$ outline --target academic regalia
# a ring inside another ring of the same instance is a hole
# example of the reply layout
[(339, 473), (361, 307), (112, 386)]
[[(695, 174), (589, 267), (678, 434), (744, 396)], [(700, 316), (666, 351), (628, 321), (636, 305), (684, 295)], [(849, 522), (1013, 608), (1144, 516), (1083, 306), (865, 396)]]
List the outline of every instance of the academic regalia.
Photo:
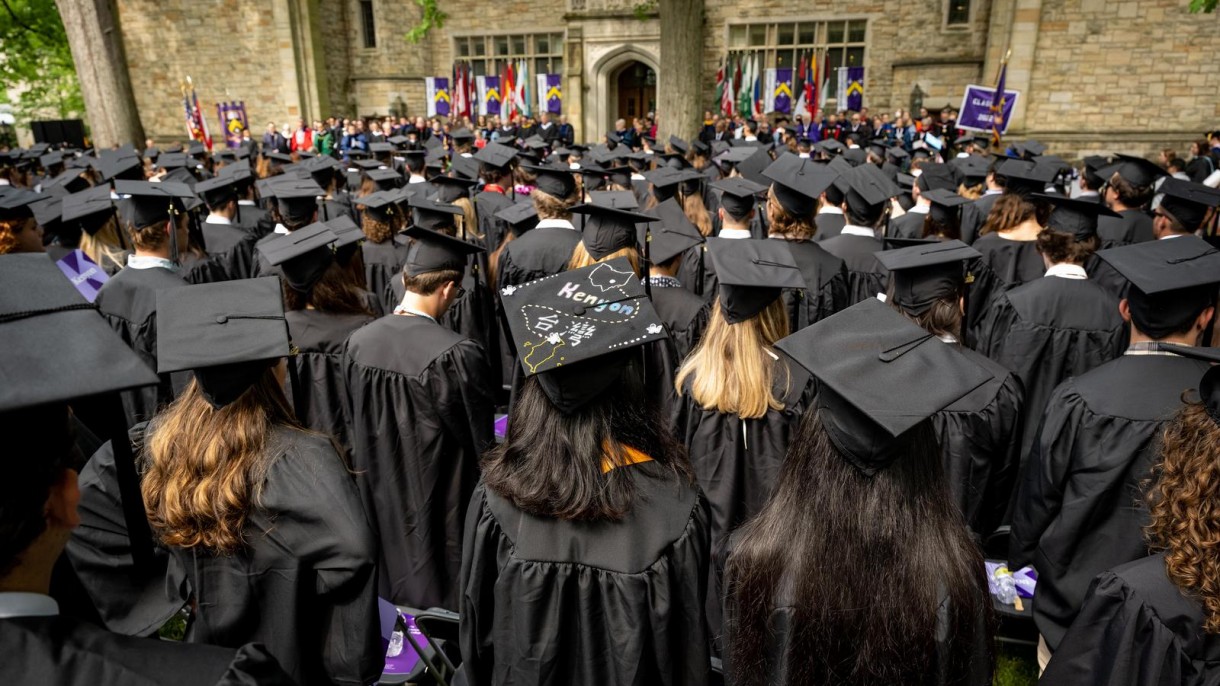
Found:
[(826, 252), (843, 261), (847, 280), (847, 306), (852, 305), (866, 299), (875, 298), (878, 293), (885, 293), (887, 278), (884, 269), (873, 254), (883, 249), (882, 240), (872, 237), (841, 233), (835, 237), (822, 241), (820, 245)]
[(1123, 299), (1126, 295), (1129, 283), (1121, 274), (1105, 261), (1099, 258), (1095, 254), (1090, 257), (1085, 266), (1089, 280), (1093, 281), (1119, 300)]
[(401, 270), (408, 251), (408, 240), (399, 234), (389, 240), (379, 243), (366, 241), (361, 245), (366, 281), (366, 288), (377, 300), (382, 312), (391, 313), (399, 303), (395, 299), (392, 284), (394, 280), (401, 280)]
[(1034, 620), (1050, 648), (1054, 651), (1081, 605), (1090, 583), (1098, 573), (1149, 554), (1141, 533), (1149, 517), (1140, 503), (1140, 483), (1159, 459), (1159, 438), (1164, 425), (1180, 405), (1183, 391), (1196, 387), (1208, 364), (1171, 355), (1135, 355), (1119, 357), (1075, 378), (1069, 378), (1055, 389), (1041, 416), (1030, 419), (1041, 427), (1026, 463), (1014, 506), (1010, 560), (1013, 565), (1032, 565), (1041, 572), (1034, 604)]
[(0, 664), (0, 682), (13, 686), (54, 683), (58, 686), (152, 686), (160, 684), (174, 684), (178, 686), (241, 686), (250, 684), (287, 685), (294, 683), (263, 646), (244, 644), (236, 650), (217, 646), (189, 645), (156, 639), (122, 636), (66, 616), (26, 616), (0, 619), (0, 649), (6, 657)]
[(514, 286), (565, 271), (575, 248), (582, 238), (578, 230), (552, 226), (540, 226), (529, 231), (508, 244), (500, 255), (499, 278), (498, 286), (502, 289), (506, 286)]
[(678, 360), (683, 360), (700, 341), (707, 325), (710, 314), (710, 308), (707, 301), (678, 285), (672, 285), (672, 282), (653, 277), (651, 281), (651, 298), (659, 316), (669, 332)]
[(846, 216), (841, 212), (819, 212), (815, 215), (814, 220), (817, 230), (814, 240), (821, 242), (834, 237), (840, 235), (843, 227), (846, 223)]
[(988, 193), (968, 203), (962, 207), (961, 218), (961, 241), (973, 246), (977, 239), (983, 238), (979, 234), (1001, 193)]
[(705, 245), (699, 244), (686, 249), (680, 262), (677, 277), (685, 289), (709, 303), (714, 301), (718, 287), (718, 281)]
[(1039, 683), (1051, 686), (1066, 686), (1086, 683), (1101, 686), (1151, 686), (1155, 685), (1212, 686), (1220, 681), (1220, 636), (1204, 632), (1205, 612), (1200, 603), (1173, 583), (1166, 574), (1165, 557), (1163, 553), (1141, 559), (1100, 574), (1092, 583), (1081, 611), (1057, 649)]
[(794, 332), (850, 306), (850, 279), (845, 263), (817, 243), (810, 241), (786, 241), (793, 258), (799, 267), (806, 285), (805, 289), (791, 289), (784, 292), (784, 299), (788, 310), (790, 326)]
[(225, 225), (202, 222), (201, 227), (207, 251), (207, 257), (185, 269), (184, 279), (190, 283), (212, 283), (222, 281), (252, 278), (257, 268), (256, 248), (258, 239), (256, 235), (243, 227), (235, 225)]
[(474, 200), (478, 222), (479, 233), (484, 237), (485, 246), (489, 252), (494, 251), (505, 238), (508, 228), (504, 221), (496, 217), (497, 213), (513, 205), (512, 200), (504, 194), (490, 191), (481, 191), (475, 196)]
[(478, 477), (478, 456), (492, 441), (494, 383), (484, 353), (479, 345), (422, 316), (389, 315), (360, 329), (350, 336), (343, 355), (352, 422), (353, 467), (363, 475), (361, 494), (368, 510), (377, 520), (381, 538), (380, 595), (397, 603), (420, 607), (440, 606), (455, 610), (461, 551), (461, 517)]
[(608, 686), (643, 684), (704, 685), (708, 682), (710, 665), (703, 607), (707, 593), (709, 515), (706, 502), (698, 489), (649, 464), (620, 467), (635, 470), (635, 495), (629, 512), (618, 521), (568, 521), (529, 515), (479, 485), (469, 506), (462, 560), (461, 646), (467, 683), (478, 686), (509, 684), (604, 684)]
[(1101, 240), (1101, 248), (1105, 249), (1154, 240), (1153, 221), (1148, 214), (1138, 209), (1128, 209), (1117, 212), (1121, 217), (1102, 217), (1099, 221), (1097, 232)]
[(309, 309), (284, 312), (290, 337), (298, 353), (288, 358), (287, 390), (297, 418), (307, 428), (335, 438), (350, 456), (352, 446), (348, 433), (351, 421), (345, 399), (347, 395), (341, 356), (345, 342), (352, 332), (374, 320), (373, 316), (362, 314), (336, 314)]
[(1045, 272), (1045, 265), (1034, 241), (1017, 241), (1006, 239), (994, 233), (979, 238), (971, 245), (983, 255), (970, 267), (973, 278), (966, 307), (966, 331), (973, 332), (993, 305), (994, 301), (1009, 290), (1042, 277)]
[(1021, 380), (1025, 391), (1024, 425), (1021, 446), (1022, 462), (1037, 435), (1039, 419), (1055, 386), (1069, 377), (1078, 376), (1122, 354), (1126, 341), (1125, 325), (1119, 314), (1117, 301), (1101, 287), (1087, 280), (1046, 276), (1004, 293), (994, 300), (975, 333), (976, 350), (1015, 372)]
[(928, 212), (918, 212), (911, 210), (900, 216), (890, 220), (887, 232), (887, 237), (909, 239), (918, 239), (923, 237), (923, 228)]
[[(95, 303), (101, 313), (124, 341), (152, 368), (156, 369), (156, 311), (157, 293), (164, 290), (186, 286), (186, 282), (177, 273), (161, 267), (142, 269), (127, 267), (107, 281), (99, 291)], [(158, 385), (123, 392), (124, 410), (129, 426), (151, 419), (159, 409), (173, 400), (177, 389), (166, 373)]]

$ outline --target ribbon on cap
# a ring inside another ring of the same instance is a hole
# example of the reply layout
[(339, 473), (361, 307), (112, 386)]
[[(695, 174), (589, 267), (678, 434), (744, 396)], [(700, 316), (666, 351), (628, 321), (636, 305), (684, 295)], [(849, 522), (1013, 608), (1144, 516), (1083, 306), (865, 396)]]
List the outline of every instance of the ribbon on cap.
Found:
[(77, 310), (97, 310), (96, 304), (88, 303), (77, 303), (59, 307), (34, 310), (28, 310), (9, 313), (0, 315), (0, 324), (12, 322), (37, 316)]

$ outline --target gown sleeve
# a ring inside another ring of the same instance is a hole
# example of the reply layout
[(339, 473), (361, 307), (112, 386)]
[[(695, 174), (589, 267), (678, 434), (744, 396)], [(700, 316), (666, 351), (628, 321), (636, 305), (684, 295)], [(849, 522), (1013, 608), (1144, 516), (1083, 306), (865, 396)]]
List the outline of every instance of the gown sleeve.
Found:
[(238, 649), (232, 661), (220, 679), (216, 682), (216, 686), (292, 686), (294, 682), (277, 661), (261, 644), (246, 644)]
[(492, 514), (485, 504), (485, 488), (481, 483), (474, 492), (466, 514), (460, 581), (461, 592), (459, 602), (460, 624), (460, 650), (464, 660), (460, 670), (472, 686), (490, 683), (495, 654), (491, 620), (495, 610), (495, 580), (509, 554), (510, 543), (500, 530)]
[(1007, 298), (1003, 294), (988, 305), (978, 301), (981, 294), (977, 292), (979, 282), (977, 279), (971, 294), (970, 307), (980, 306), (986, 308), (973, 332), (974, 349), (995, 361), (1017, 371), (1003, 358), (1004, 348), (1007, 336), (1019, 318), (1018, 314)]
[(1112, 572), (1105, 572), (1097, 577), (1079, 614), (1057, 649), (1039, 683), (1043, 686), (1090, 684), (1094, 686), (1143, 686), (1147, 684), (1193, 684), (1194, 670), (1177, 637), (1172, 630), (1163, 624), (1155, 612), (1137, 597), (1130, 586)]
[(449, 400), (440, 407), (440, 417), (452, 425), (453, 436), (472, 436), (471, 455), (480, 455), (494, 443), (494, 398), (491, 394), (494, 385), (492, 372), (483, 348), (473, 340), (465, 340), (457, 345), (441, 359), (441, 370), (430, 377), (438, 388), (434, 396), (438, 401)]

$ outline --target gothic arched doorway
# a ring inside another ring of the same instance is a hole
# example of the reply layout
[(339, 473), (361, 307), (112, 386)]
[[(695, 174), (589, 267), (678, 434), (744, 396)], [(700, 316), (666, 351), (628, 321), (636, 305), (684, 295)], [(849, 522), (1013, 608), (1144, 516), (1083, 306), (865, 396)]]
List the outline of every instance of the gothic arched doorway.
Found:
[(656, 110), (656, 90), (657, 78), (656, 71), (642, 61), (634, 61), (624, 64), (613, 79), (616, 103), (609, 111), (618, 119), (625, 119), (630, 124), (632, 118), (643, 117)]

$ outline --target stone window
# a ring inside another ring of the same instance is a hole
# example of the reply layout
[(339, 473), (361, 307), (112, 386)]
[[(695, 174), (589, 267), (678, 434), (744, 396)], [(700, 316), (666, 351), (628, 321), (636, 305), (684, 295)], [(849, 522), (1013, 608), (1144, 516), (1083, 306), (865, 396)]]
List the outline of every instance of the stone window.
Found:
[(475, 75), (492, 75), (500, 73), (509, 61), (528, 60), (532, 75), (547, 73), (563, 74), (563, 49), (564, 35), (560, 32), (544, 33), (483, 35), (454, 37), (454, 53), (456, 59), (470, 62)]
[[(728, 52), (735, 55), (759, 53), (762, 57), (761, 68), (798, 68), (802, 56), (816, 54), (820, 65), (828, 63), (830, 70), (829, 94), (835, 94), (837, 87), (838, 67), (861, 66), (865, 63), (868, 22), (867, 19), (821, 20), (743, 23), (728, 24)], [(968, 0), (947, 0), (951, 2), (965, 2)]]
[(374, 10), (372, 0), (360, 0), (359, 4), (360, 16), (360, 23), (362, 31), (362, 44), (364, 48), (369, 49), (376, 47), (376, 40)]
[(971, 4), (970, 0), (946, 0), (947, 6), (946, 5), (945, 25), (951, 27), (966, 27), (970, 22), (971, 8)]

